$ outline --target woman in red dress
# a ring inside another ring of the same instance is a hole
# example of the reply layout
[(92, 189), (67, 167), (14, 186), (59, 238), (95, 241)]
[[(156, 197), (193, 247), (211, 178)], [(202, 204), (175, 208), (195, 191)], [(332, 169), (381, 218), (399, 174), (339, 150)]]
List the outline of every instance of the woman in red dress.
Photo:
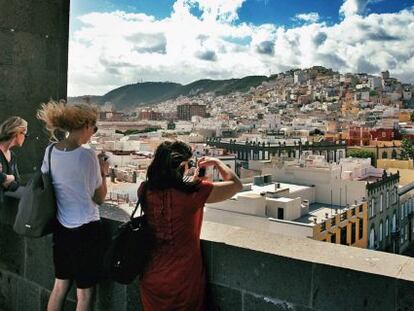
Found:
[(141, 301), (145, 311), (182, 310), (190, 311), (195, 310), (205, 310), (205, 287), (206, 283), (200, 244), (200, 235), (203, 216), (203, 207), (205, 203), (212, 203), (222, 201), (230, 198), (242, 188), (242, 184), (236, 175), (220, 160), (206, 157), (199, 160), (198, 168), (213, 166), (217, 168), (224, 181), (212, 183), (203, 178), (195, 178), (190, 182), (185, 182), (189, 169), (189, 162), (192, 156), (191, 146), (179, 141), (167, 141), (158, 146), (147, 174), (146, 213), (149, 224), (156, 236), (156, 245), (150, 261), (140, 282)]

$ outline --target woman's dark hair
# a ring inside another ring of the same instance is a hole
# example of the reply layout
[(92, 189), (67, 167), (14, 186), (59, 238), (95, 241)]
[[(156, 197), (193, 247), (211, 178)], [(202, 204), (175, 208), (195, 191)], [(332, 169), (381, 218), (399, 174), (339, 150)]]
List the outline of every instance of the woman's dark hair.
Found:
[(185, 168), (181, 163), (188, 160), (192, 157), (192, 151), (189, 145), (181, 141), (165, 141), (158, 146), (155, 152), (154, 158), (148, 168), (147, 173), (147, 177), (148, 189), (153, 190), (164, 190), (169, 188), (173, 188), (185, 192), (193, 192), (197, 191), (199, 182), (187, 182), (183, 181), (183, 177)]

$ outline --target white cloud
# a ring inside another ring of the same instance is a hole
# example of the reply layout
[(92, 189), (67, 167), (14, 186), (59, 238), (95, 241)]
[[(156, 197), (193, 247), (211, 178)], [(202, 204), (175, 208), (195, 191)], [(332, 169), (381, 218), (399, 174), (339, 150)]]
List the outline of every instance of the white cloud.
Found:
[(201, 18), (204, 20), (226, 22), (232, 22), (238, 19), (237, 11), (242, 5), (245, 0), (178, 0), (174, 5), (175, 10), (186, 11), (188, 7), (194, 6), (198, 7), (203, 12)]
[(319, 21), (319, 14), (316, 12), (309, 12), (311, 13), (306, 13), (298, 14), (295, 16), (295, 20), (297, 20), (311, 23), (315, 23), (315, 22)]
[[(316, 65), (331, 67), (342, 72), (366, 71), (375, 74), (382, 70), (389, 69), (392, 75), (410, 82), (414, 81), (414, 14), (411, 9), (392, 14), (348, 15), (337, 24), (330, 26), (322, 22), (311, 22), (289, 29), (271, 24), (255, 25), (234, 22), (237, 18), (237, 11), (244, 1), (177, 0), (170, 16), (161, 20), (144, 14), (132, 14), (123, 12), (93, 13), (80, 17), (83, 26), (71, 36), (69, 50), (69, 95), (103, 94), (116, 87), (140, 81), (173, 81), (181, 83), (188, 83), (202, 78), (224, 79), (249, 75), (265, 75), (299, 67), (304, 68)], [(191, 14), (191, 9), (197, 4), (203, 12), (201, 18)]]
[(340, 8), (340, 14), (341, 14), (346, 17), (358, 14), (362, 14), (365, 10), (367, 6), (370, 2), (380, 1), (382, 0), (344, 0), (344, 2)]

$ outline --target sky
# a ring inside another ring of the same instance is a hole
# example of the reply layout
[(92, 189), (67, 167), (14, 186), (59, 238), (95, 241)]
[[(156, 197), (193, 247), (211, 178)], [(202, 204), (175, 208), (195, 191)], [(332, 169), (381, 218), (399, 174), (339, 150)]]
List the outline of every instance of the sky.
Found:
[(364, 72), (377, 75), (384, 70), (389, 70), (392, 76), (404, 82), (414, 82), (414, 0), (104, 0), (71, 0), (69, 53), (68, 96), (102, 95), (117, 87), (138, 82), (159, 81), (170, 81), (185, 84), (201, 79), (220, 79), (239, 78), (250, 75), (269, 75), (295, 68), (308, 68), (315, 65), (321, 65), (342, 72)]

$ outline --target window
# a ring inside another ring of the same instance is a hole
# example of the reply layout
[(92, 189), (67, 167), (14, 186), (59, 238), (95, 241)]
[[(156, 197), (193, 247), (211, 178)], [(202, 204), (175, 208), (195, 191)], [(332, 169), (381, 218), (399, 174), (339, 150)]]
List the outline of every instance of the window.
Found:
[(383, 210), (383, 195), (381, 192), (380, 199), (379, 206), (380, 204), (379, 209), (381, 213)]
[(371, 201), (370, 212), (370, 217), (374, 217), (375, 213), (375, 200), (373, 197)]
[(381, 220), (379, 227), (379, 241), (382, 242), (383, 238), (383, 223)]
[(332, 234), (331, 237), (331, 243), (336, 243), (336, 234)]
[(389, 220), (387, 216), (385, 223), (385, 236), (388, 237), (389, 235), (390, 228), (389, 227)]
[(351, 244), (354, 244), (356, 240), (357, 236), (355, 235), (357, 234), (356, 231), (356, 223), (354, 223), (356, 222), (352, 223), (351, 228)]
[(345, 228), (341, 228), (340, 233), (340, 244), (343, 245), (348, 245), (347, 242), (347, 226), (343, 227)]
[(408, 239), (408, 224), (406, 224), (405, 227), (405, 235), (404, 238), (405, 236), (405, 241), (409, 240)]
[(392, 228), (391, 232), (396, 232), (396, 220), (397, 216), (396, 218), (396, 213), (394, 212), (392, 220)]
[(404, 216), (404, 205), (402, 205), (404, 204), (400, 205), (400, 210), (401, 220), (403, 220)]
[(387, 189), (386, 196), (386, 208), (388, 209), (390, 205), (390, 194), (388, 190)]
[(368, 248), (373, 249), (375, 248), (375, 231), (373, 227), (372, 227), (370, 231), (369, 238), (369, 243)]
[(401, 233), (400, 242), (402, 245), (404, 242), (404, 229), (406, 228), (402, 227), (401, 229)]

